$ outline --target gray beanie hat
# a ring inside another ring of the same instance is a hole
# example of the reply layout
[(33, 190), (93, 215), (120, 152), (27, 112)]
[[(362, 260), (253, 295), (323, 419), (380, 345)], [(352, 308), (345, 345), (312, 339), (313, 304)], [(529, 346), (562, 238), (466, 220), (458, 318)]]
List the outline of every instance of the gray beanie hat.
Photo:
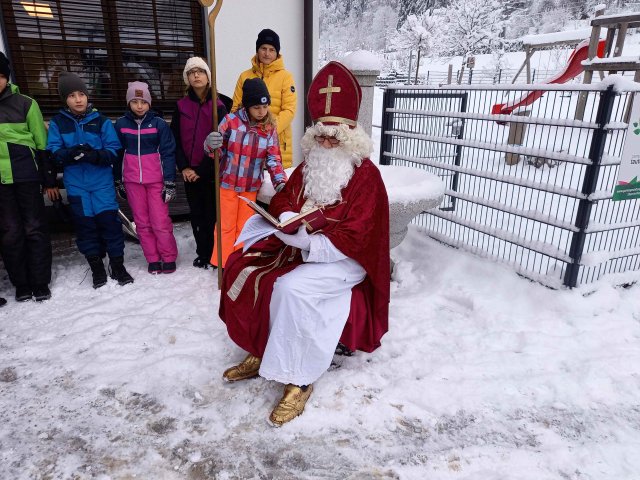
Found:
[(79, 76), (74, 73), (70, 72), (63, 71), (59, 73), (58, 80), (58, 88), (59, 94), (62, 100), (66, 102), (67, 97), (72, 93), (76, 91), (80, 91), (89, 96), (88, 90), (83, 80)]

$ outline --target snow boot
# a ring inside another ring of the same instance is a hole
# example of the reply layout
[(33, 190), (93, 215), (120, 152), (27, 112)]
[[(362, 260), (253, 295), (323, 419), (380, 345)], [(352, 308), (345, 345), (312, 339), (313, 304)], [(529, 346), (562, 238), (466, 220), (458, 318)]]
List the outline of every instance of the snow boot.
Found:
[(16, 287), (15, 300), (18, 302), (22, 302), (27, 301), (32, 299), (32, 295), (33, 295), (31, 288), (27, 285), (21, 285)]
[(47, 284), (41, 284), (33, 287), (33, 295), (36, 302), (41, 302), (47, 300), (51, 298), (51, 292)]
[(176, 263), (174, 262), (163, 262), (162, 265), (162, 273), (168, 274), (172, 273), (176, 271)]
[(92, 272), (93, 288), (95, 289), (99, 288), (103, 286), (107, 283), (107, 276), (102, 258), (96, 254), (91, 256), (87, 256), (86, 258), (90, 266)]
[(152, 262), (148, 264), (148, 273), (153, 274), (158, 274), (162, 273), (162, 262)]
[(196, 257), (196, 258), (193, 262), (193, 266), (197, 268), (199, 268), (208, 269), (209, 265), (210, 265), (209, 260), (206, 259), (201, 257)]
[(109, 265), (111, 278), (117, 281), (120, 286), (135, 282), (134, 280), (124, 267), (124, 257), (122, 256), (110, 258), (110, 263)]

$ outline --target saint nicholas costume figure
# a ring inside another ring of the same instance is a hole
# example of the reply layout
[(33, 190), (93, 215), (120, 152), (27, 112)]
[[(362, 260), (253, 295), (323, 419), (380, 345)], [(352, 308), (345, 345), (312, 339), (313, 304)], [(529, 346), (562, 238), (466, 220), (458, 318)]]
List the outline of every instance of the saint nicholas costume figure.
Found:
[(389, 219), (388, 198), (378, 167), (369, 160), (373, 142), (356, 122), (361, 100), (361, 89), (354, 75), (341, 63), (331, 62), (318, 72), (310, 87), (306, 102), (315, 124), (306, 130), (301, 143), (305, 159), (292, 174), (284, 187), (271, 200), (269, 212), (281, 221), (319, 206), (326, 220), (325, 225), (318, 229), (303, 224), (294, 234), (276, 233), (254, 244), (247, 250), (234, 252), (226, 263), (221, 291), (219, 316), (226, 324), (230, 338), (249, 354), (241, 363), (226, 370), (222, 376), (226, 381), (233, 382), (259, 376), (285, 384), (282, 398), (269, 417), (272, 426), (280, 426), (301, 414), (317, 379), (329, 368), (338, 342), (353, 351), (373, 352), (388, 329), (388, 308), (390, 292)]

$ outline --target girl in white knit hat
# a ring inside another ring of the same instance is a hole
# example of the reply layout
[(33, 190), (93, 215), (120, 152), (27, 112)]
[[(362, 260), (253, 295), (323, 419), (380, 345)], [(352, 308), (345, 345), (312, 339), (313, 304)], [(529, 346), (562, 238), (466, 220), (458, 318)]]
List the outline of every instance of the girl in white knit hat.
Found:
[[(190, 217), (193, 233), (196, 243), (196, 256), (192, 265), (201, 268), (207, 268), (213, 251), (215, 219), (215, 192), (213, 159), (206, 155), (203, 149), (204, 140), (210, 132), (217, 129), (217, 125), (213, 125), (212, 112), (211, 72), (205, 60), (199, 57), (192, 57), (187, 60), (183, 73), (183, 77), (186, 87), (186, 95), (177, 101), (172, 120), (171, 126), (176, 142), (176, 163), (185, 183), (185, 190), (190, 210)], [(230, 107), (231, 99), (218, 93), (217, 100), (218, 122), (222, 121)]]

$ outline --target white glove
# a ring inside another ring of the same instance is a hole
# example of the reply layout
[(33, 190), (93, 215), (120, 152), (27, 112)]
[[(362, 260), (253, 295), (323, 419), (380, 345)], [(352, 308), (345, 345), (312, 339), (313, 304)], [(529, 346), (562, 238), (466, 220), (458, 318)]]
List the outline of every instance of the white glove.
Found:
[(303, 250), (309, 251), (311, 242), (310, 241), (310, 237), (304, 225), (302, 225), (295, 234), (291, 235), (283, 233), (280, 231), (275, 232), (276, 237), (286, 244)]
[(294, 212), (288, 211), (284, 211), (286, 212), (282, 212), (279, 216), (279, 222), (281, 223), (285, 222), (289, 219), (299, 214)]
[(213, 153), (217, 149), (221, 147), (223, 143), (223, 135), (216, 131), (212, 131), (205, 139), (203, 147), (206, 153)]

